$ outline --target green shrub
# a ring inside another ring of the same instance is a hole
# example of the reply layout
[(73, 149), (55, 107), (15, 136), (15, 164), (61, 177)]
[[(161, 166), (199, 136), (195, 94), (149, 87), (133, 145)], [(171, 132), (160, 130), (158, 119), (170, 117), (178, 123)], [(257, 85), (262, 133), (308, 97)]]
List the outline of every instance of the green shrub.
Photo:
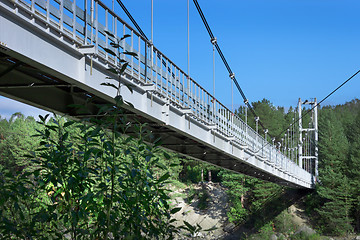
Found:
[[(172, 225), (174, 221), (170, 216), (181, 209), (173, 208), (167, 203), (170, 199), (166, 186), (168, 178), (179, 175), (180, 167), (170, 173), (164, 165), (164, 158), (168, 163), (171, 156), (159, 148), (159, 140), (149, 144), (149, 140), (154, 138), (142, 124), (130, 123), (121, 109), (124, 103), (120, 94), (120, 77), (128, 64), (121, 60), (118, 67), (109, 70), (118, 76), (118, 87), (111, 83), (101, 84), (117, 89), (117, 93), (113, 103), (98, 105), (96, 116), (80, 121), (67, 121), (61, 118), (40, 117), (39, 123), (41, 127), (33, 138), (40, 141), (32, 154), (23, 157), (37, 166), (27, 171), (19, 170), (15, 173), (11, 173), (5, 168), (0, 167), (0, 238), (5, 239), (61, 239), (65, 238), (73, 240), (79, 239), (171, 239), (179, 230)], [(114, 46), (120, 49), (119, 40), (109, 32)], [(120, 59), (112, 50), (107, 49), (109, 53)], [(130, 127), (132, 136), (126, 135)], [(77, 107), (86, 111), (82, 105)]]
[(290, 233), (295, 231), (297, 226), (296, 225), (292, 220), (292, 218), (291, 214), (289, 214), (287, 210), (283, 210), (274, 220), (275, 228), (277, 232), (286, 233)]
[(227, 212), (227, 216), (228, 216), (230, 222), (237, 222), (241, 223), (246, 219), (248, 215), (248, 211), (244, 208), (243, 208), (240, 200), (236, 200), (232, 202), (232, 207), (229, 208), (231, 209)]
[(258, 234), (257, 234), (255, 239), (269, 240), (271, 236), (275, 233), (274, 230), (274, 226), (273, 222), (268, 222), (268, 223), (261, 227)]
[(308, 234), (304, 232), (300, 232), (300, 233), (295, 234), (291, 236), (290, 237), (291, 240), (321, 240), (322, 238), (319, 234), (315, 233), (316, 234)]
[(198, 199), (199, 197), (198, 207), (200, 210), (204, 210), (208, 208), (208, 203), (210, 196), (207, 191), (205, 187), (204, 187), (200, 190), (198, 190)]

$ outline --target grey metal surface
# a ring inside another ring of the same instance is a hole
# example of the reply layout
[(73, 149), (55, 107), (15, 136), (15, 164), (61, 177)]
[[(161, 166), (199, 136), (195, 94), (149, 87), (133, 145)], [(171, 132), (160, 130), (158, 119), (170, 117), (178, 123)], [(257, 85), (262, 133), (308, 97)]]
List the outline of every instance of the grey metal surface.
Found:
[[(121, 90), (121, 94), (125, 100), (133, 104), (135, 108), (125, 107), (129, 115), (148, 123), (149, 128), (157, 135), (163, 137), (164, 147), (194, 158), (212, 163), (225, 168), (281, 184), (296, 187), (313, 188), (313, 176), (298, 166), (247, 125), (178, 67), (155, 47), (148, 42), (103, 3), (97, 0), (86, 0), (82, 7), (76, 5), (76, 1), (64, 0), (0, 0), (0, 74), (5, 73), (0, 78), (0, 94), (45, 109), (78, 117), (83, 114), (68, 108), (69, 103), (88, 104), (89, 112), (95, 112), (97, 103), (112, 101), (116, 91), (100, 85), (104, 81), (116, 81), (104, 79), (108, 76), (113, 77), (106, 69), (110, 67), (116, 67), (120, 62), (103, 49), (108, 48), (118, 52), (110, 46), (110, 40), (105, 30), (109, 31), (120, 38), (126, 34), (131, 34), (121, 44), (122, 51), (136, 52), (136, 56), (120, 55), (129, 62), (126, 72), (120, 81), (131, 85), (134, 90), (132, 94), (125, 86)], [(87, 103), (90, 98), (93, 103)]]

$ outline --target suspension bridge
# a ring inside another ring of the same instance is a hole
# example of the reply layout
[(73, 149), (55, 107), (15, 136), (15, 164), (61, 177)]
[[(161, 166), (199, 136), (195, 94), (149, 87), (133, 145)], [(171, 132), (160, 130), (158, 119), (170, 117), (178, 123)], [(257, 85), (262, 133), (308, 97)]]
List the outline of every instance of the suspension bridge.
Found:
[[(124, 106), (124, 112), (130, 120), (145, 123), (155, 138), (162, 137), (163, 147), (192, 158), (210, 163), (224, 168), (278, 184), (296, 188), (313, 188), (316, 181), (317, 151), (316, 144), (305, 144), (317, 141), (316, 107), (313, 110), (313, 124), (307, 128), (302, 128), (300, 111), (298, 125), (298, 146), (290, 148), (290, 143), (294, 144), (288, 133), (282, 146), (277, 145), (251, 128), (239, 117), (226, 107), (160, 51), (142, 34), (127, 23), (114, 12), (114, 7), (109, 7), (100, 0), (86, 0), (82, 7), (74, 0), (0, 0), (0, 94), (7, 97), (50, 111), (82, 119), (97, 112), (97, 104), (112, 102), (117, 90), (101, 85), (104, 82), (121, 83), (121, 94), (124, 100), (130, 104)], [(124, 73), (118, 81), (116, 75), (106, 69), (117, 68), (124, 60), (128, 63)], [(69, 106), (73, 104), (86, 106), (89, 112), (84, 113)], [(119, 42), (118, 48), (111, 44), (117, 38), (122, 38), (126, 35), (130, 36)], [(316, 105), (316, 101), (306, 102), (299, 101), (299, 110), (305, 104)], [(219, 49), (215, 38), (211, 38), (214, 48)], [(308, 137), (303, 140), (302, 132)], [(122, 54), (129, 51), (133, 54)], [(235, 75), (229, 75), (233, 80)]]

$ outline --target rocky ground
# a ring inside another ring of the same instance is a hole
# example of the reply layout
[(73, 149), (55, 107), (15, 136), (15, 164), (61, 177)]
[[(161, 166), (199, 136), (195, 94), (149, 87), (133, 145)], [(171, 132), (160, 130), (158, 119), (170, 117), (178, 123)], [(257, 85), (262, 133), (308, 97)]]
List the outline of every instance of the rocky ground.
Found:
[[(185, 198), (179, 196), (174, 198), (176, 207), (181, 207), (182, 209), (174, 215), (174, 218), (178, 220), (178, 225), (181, 225), (185, 221), (193, 225), (199, 224), (202, 229), (197, 235), (199, 238), (206, 239), (221, 239), (225, 233), (223, 229), (227, 222), (227, 217), (226, 213), (228, 206), (228, 201), (225, 189), (216, 183), (204, 183), (204, 186), (209, 194), (208, 207), (204, 210), (199, 210), (198, 206), (199, 202), (199, 198), (194, 198), (190, 203), (186, 203)], [(186, 194), (187, 188), (182, 190), (177, 190), (172, 194), (182, 193)], [(199, 184), (200, 185), (194, 186), (195, 190), (203, 187)], [(209, 231), (203, 231), (215, 227), (215, 230)]]

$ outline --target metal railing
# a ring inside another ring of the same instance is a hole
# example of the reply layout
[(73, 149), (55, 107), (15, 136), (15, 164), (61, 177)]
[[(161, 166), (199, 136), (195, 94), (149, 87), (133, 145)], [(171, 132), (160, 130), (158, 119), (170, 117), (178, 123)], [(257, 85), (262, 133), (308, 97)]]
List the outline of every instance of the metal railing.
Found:
[[(192, 117), (209, 126), (216, 126), (213, 130), (230, 139), (235, 143), (241, 145), (271, 164), (276, 166), (283, 171), (296, 175), (300, 174), (301, 169), (292, 161), (279, 151), (276, 147), (269, 143), (259, 134), (250, 127), (238, 116), (233, 113), (183, 71), (160, 51), (115, 13), (113, 9), (108, 8), (104, 3), (98, 0), (84, 0), (84, 7), (77, 6), (76, 0), (12, 0), (13, 3), (32, 13), (68, 38), (75, 42), (80, 46), (87, 45), (94, 45), (96, 56), (114, 67), (120, 65), (119, 60), (103, 49), (109, 48), (119, 55), (119, 50), (110, 46), (111, 38), (105, 31), (110, 32), (119, 39), (128, 33), (130, 37), (124, 39), (120, 44), (120, 56), (129, 63), (126, 72), (139, 82), (146, 84), (154, 84), (155, 88), (154, 94), (169, 100), (180, 109), (190, 109)], [(136, 56), (121, 54), (123, 51), (134, 52)]]

